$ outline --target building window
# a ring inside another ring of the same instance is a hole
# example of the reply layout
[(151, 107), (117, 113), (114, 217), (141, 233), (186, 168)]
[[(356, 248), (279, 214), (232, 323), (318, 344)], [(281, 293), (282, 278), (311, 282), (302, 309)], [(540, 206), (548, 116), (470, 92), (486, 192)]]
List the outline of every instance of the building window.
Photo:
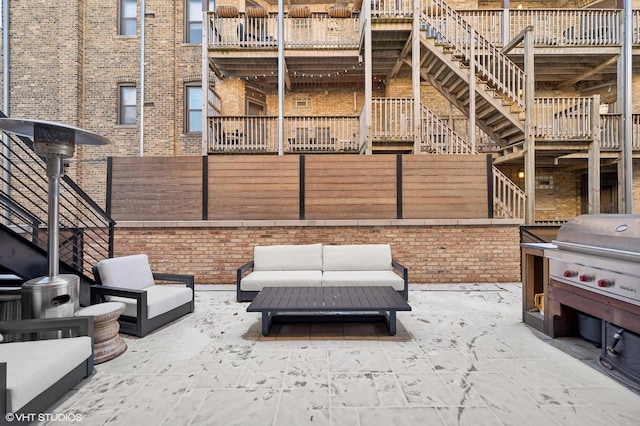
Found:
[(202, 132), (202, 90), (200, 85), (188, 85), (185, 90), (185, 94), (186, 102), (185, 101), (186, 111), (185, 116), (186, 118), (185, 129), (187, 133)]
[(136, 89), (135, 85), (125, 84), (119, 86), (119, 124), (124, 125), (135, 125), (136, 121)]
[(137, 0), (120, 0), (119, 21), (119, 35), (134, 36), (136, 35), (137, 27)]
[[(186, 21), (185, 25), (186, 31), (185, 30), (186, 43), (199, 44), (202, 42), (202, 0), (186, 0), (187, 13), (185, 13)], [(210, 0), (208, 10), (211, 11), (215, 10), (215, 0)]]

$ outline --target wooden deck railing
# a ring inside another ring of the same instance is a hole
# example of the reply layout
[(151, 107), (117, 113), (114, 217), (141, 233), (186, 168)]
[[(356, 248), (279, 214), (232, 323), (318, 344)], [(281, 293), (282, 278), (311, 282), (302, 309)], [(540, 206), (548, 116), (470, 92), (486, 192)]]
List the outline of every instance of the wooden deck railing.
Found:
[(290, 48), (302, 48), (304, 49), (358, 47), (359, 43), (360, 24), (358, 17), (348, 18), (331, 18), (328, 14), (316, 13), (308, 18), (298, 18), (284, 17), (285, 47)]
[[(319, 116), (300, 116), (296, 117), (285, 117), (285, 152), (363, 152), (366, 136), (363, 117)], [(592, 97), (577, 98), (536, 98), (534, 112), (534, 134), (536, 139), (549, 141), (588, 140), (593, 138), (592, 108), (597, 108)], [(209, 118), (209, 152), (277, 152), (277, 116), (216, 116)], [(421, 123), (421, 151), (440, 154), (464, 154), (487, 151), (497, 144), (491, 142), (486, 134), (478, 129), (476, 135), (477, 145), (475, 150), (466, 143), (468, 120), (459, 118), (452, 121), (440, 118), (427, 108), (423, 108)], [(413, 140), (413, 103), (411, 98), (378, 98), (372, 102), (373, 121), (371, 131), (371, 140)], [(600, 114), (600, 144), (602, 150), (620, 150), (620, 124), (622, 117), (619, 113)], [(633, 125), (632, 144), (633, 150), (640, 150), (640, 114), (632, 114)]]
[[(558, 106), (563, 104), (569, 108), (577, 106), (575, 102), (567, 102), (573, 99), (578, 99), (577, 103), (580, 104), (579, 99), (587, 100), (578, 108), (591, 108), (592, 98), (563, 98), (551, 104), (547, 101), (551, 98), (536, 98), (536, 106), (537, 116), (542, 120), (535, 125), (536, 138), (543, 140), (587, 140), (591, 138), (590, 123), (591, 119), (587, 117), (587, 113), (580, 113), (575, 116), (568, 114), (559, 114), (555, 117), (544, 118), (543, 114), (553, 114), (563, 108)], [(600, 146), (603, 151), (620, 150), (621, 128), (622, 113), (600, 113)], [(476, 127), (476, 152), (489, 152), (498, 150), (500, 146), (480, 129)], [(468, 132), (468, 118), (457, 117), (450, 120), (444, 120), (456, 133), (460, 137), (466, 140)], [(640, 113), (632, 115), (632, 149), (636, 151), (640, 150)], [(581, 123), (577, 122), (581, 117), (585, 120)]]
[[(612, 46), (619, 45), (621, 41), (620, 27), (621, 11), (614, 9), (510, 9), (509, 17), (508, 40), (503, 40), (503, 10), (462, 10), (458, 13), (481, 34), (494, 44), (500, 46), (505, 44), (529, 26), (533, 26), (534, 45), (561, 46)], [(634, 11), (634, 28), (640, 28), (639, 11)], [(640, 42), (634, 31), (634, 44)]]
[(390, 1), (380, 0), (371, 0), (371, 13), (372, 17), (391, 17), (404, 18), (413, 16), (413, 0), (394, 0)]
[[(359, 122), (358, 117), (326, 116), (298, 116), (284, 118), (284, 152), (310, 152), (314, 151), (337, 152), (356, 152), (360, 150)], [(259, 152), (278, 153), (277, 116), (220, 116), (209, 118), (209, 152), (236, 152), (240, 153)]]
[[(600, 114), (601, 132), (601, 150), (617, 150), (621, 149), (621, 134), (620, 134), (622, 118), (622, 114), (618, 113), (607, 113), (603, 114)], [(632, 149), (636, 151), (640, 150), (640, 114), (632, 114)]]
[(537, 139), (560, 140), (588, 140), (593, 138), (593, 109), (599, 107), (594, 101), (593, 97), (573, 97), (571, 98), (535, 98), (534, 111), (533, 110), (534, 136)]
[[(284, 39), (285, 47), (310, 49), (319, 48), (336, 48), (357, 47), (359, 43), (360, 24), (357, 16), (346, 18), (333, 18), (325, 13), (315, 13), (309, 18), (292, 18), (285, 15), (284, 22)], [(260, 18), (247, 17), (243, 12), (234, 18), (218, 17), (215, 12), (210, 12), (209, 42), (210, 48), (259, 48), (276, 49), (278, 39), (277, 14), (270, 14), (266, 17)]]
[(371, 139), (389, 141), (412, 140), (414, 136), (413, 98), (376, 98), (372, 100), (372, 124)]
[(493, 165), (493, 194), (494, 206), (493, 210), (494, 218), (515, 218), (524, 219), (525, 209), (525, 192), (520, 188), (497, 168)]
[(471, 154), (475, 153), (475, 149), (468, 144), (466, 140), (462, 137), (451, 127), (447, 121), (441, 119), (431, 110), (423, 105), (421, 115), (421, 130), (422, 138), (420, 146), (422, 152), (438, 154)]
[[(622, 11), (618, 9), (509, 9), (508, 40), (503, 40), (503, 9), (481, 9), (477, 10), (460, 10), (455, 13), (491, 44), (501, 47), (528, 26), (533, 26), (534, 46), (615, 46), (621, 43), (620, 23)], [(309, 18), (298, 18), (284, 17), (285, 46), (289, 48), (325, 48), (358, 47), (360, 39), (360, 16), (356, 14), (348, 18), (333, 18), (324, 13), (313, 13)], [(242, 13), (232, 18), (218, 17), (215, 12), (209, 12), (209, 39), (211, 48), (237, 47), (258, 48), (277, 48), (277, 14), (272, 14), (263, 18), (251, 18)], [(372, 17), (406, 19), (413, 16), (413, 0), (384, 1), (374, 0), (370, 3)], [(632, 20), (633, 31), (632, 40), (633, 45), (640, 45), (640, 10), (634, 10)], [(428, 15), (441, 13), (440, 9), (431, 7), (432, 0), (420, 0), (424, 5), (420, 8)], [(442, 18), (443, 22), (451, 20)]]

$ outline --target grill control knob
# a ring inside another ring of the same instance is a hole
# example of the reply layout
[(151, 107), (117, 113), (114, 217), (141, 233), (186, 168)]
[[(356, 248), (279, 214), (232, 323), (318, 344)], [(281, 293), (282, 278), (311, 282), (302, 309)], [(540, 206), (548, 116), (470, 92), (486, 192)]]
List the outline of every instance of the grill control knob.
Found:
[(579, 280), (582, 282), (589, 282), (594, 280), (596, 278), (592, 275), (586, 274), (582, 274), (579, 276)]
[(565, 272), (564, 270), (563, 276), (566, 278), (572, 278), (578, 275), (579, 274), (575, 271), (570, 270), (566, 270)]
[(598, 287), (609, 287), (613, 286), (614, 283), (613, 280), (605, 279), (599, 279), (597, 283)]

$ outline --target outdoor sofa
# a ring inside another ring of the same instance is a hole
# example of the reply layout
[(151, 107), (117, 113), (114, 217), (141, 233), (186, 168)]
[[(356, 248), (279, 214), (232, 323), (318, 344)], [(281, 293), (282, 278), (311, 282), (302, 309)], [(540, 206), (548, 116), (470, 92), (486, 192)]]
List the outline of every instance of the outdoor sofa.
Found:
[(408, 300), (408, 269), (392, 258), (390, 244), (324, 245), (318, 244), (255, 246), (253, 259), (237, 269), (237, 301), (251, 301), (263, 287), (326, 286), (391, 286), (406, 300)]

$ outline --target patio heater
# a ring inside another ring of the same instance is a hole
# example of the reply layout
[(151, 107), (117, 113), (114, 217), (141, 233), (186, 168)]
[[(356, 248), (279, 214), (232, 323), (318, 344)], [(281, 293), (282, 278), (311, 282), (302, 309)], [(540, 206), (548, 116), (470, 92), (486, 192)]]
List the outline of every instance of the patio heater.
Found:
[(64, 174), (63, 159), (74, 157), (75, 144), (103, 145), (109, 142), (106, 138), (79, 128), (58, 123), (38, 120), (0, 118), (0, 129), (19, 135), (33, 138), (35, 153), (46, 160), (46, 170), (48, 182), (48, 276), (31, 279), (22, 285), (22, 319), (68, 317), (73, 316), (75, 311), (79, 309), (79, 276), (70, 274), (59, 275), (59, 215), (60, 179)]

